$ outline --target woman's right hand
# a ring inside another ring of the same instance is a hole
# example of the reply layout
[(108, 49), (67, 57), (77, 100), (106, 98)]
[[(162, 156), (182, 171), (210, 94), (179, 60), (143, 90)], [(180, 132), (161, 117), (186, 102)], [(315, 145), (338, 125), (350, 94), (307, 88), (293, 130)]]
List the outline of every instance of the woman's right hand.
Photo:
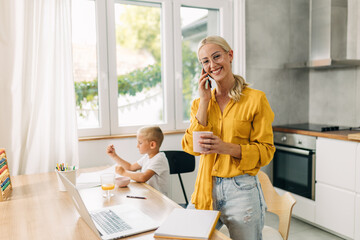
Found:
[(202, 69), (201, 75), (199, 81), (199, 90), (200, 102), (199, 106), (198, 111), (196, 114), (196, 118), (202, 126), (207, 126), (207, 111), (208, 105), (210, 101), (211, 97), (211, 89), (209, 86), (206, 90), (205, 84), (206, 86), (206, 81), (210, 81), (209, 78), (208, 74)]
[[(203, 68), (201, 74), (199, 81), (199, 91), (200, 101), (205, 101), (203, 102), (207, 103), (210, 101), (211, 97), (211, 91), (210, 84), (206, 84), (207, 81), (210, 81), (208, 73), (205, 72)], [(208, 85), (208, 87), (206, 90), (206, 85)]]

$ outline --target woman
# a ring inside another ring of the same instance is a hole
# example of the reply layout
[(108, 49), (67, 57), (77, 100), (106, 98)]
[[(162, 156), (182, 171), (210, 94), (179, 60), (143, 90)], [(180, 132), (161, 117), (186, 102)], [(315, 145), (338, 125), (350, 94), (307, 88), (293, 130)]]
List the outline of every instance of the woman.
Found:
[[(218, 36), (209, 36), (201, 41), (198, 48), (198, 57), (203, 67), (202, 73), (199, 80), (199, 98), (194, 101), (191, 108), (191, 123), (182, 140), (183, 150), (194, 155), (200, 155), (193, 151), (193, 131), (213, 131), (212, 135), (201, 135), (200, 146), (206, 149), (201, 156), (195, 187), (191, 202), (197, 209), (213, 209), (221, 211), (220, 224), (216, 227), (221, 227), (222, 223), (228, 226), (231, 239), (246, 239), (257, 240), (262, 239), (262, 229), (264, 225), (265, 204), (259, 182), (256, 175), (260, 168), (266, 165), (272, 160), (275, 149), (273, 142), (272, 122), (274, 115), (264, 93), (258, 90), (250, 88), (243, 78), (232, 73), (233, 51), (225, 40)], [(216, 89), (207, 88), (209, 76), (216, 81)]]

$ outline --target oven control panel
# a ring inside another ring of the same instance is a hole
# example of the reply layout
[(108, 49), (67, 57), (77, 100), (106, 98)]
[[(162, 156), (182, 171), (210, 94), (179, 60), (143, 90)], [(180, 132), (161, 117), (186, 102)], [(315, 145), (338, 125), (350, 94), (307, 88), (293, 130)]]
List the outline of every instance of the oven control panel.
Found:
[(274, 132), (274, 144), (278, 144), (290, 146), (294, 147), (307, 149), (314, 150), (316, 149), (316, 137), (312, 136), (305, 135), (292, 133), (278, 132)]

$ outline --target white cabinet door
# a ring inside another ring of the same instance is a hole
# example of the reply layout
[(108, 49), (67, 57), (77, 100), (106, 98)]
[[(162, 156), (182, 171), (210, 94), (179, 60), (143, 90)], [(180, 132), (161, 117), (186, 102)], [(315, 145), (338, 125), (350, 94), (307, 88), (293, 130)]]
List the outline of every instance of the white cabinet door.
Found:
[(330, 139), (324, 138), (318, 138), (316, 148), (316, 181), (349, 190), (355, 192), (355, 174), (356, 154), (356, 150), (358, 143), (354, 142), (339, 140)]
[[(296, 199), (296, 203), (293, 208), (292, 213), (292, 215), (297, 217), (298, 218), (306, 220), (310, 222), (315, 222), (315, 209), (316, 205), (315, 201), (308, 199), (293, 193), (290, 194)], [(279, 195), (283, 195), (287, 192), (283, 190), (275, 187), (275, 189)]]
[(356, 197), (355, 215), (355, 240), (360, 240), (360, 226), (359, 228), (360, 224), (360, 194), (357, 194)]
[(324, 184), (316, 183), (316, 206), (315, 223), (319, 225), (341, 234), (350, 238), (354, 238), (354, 233), (355, 204), (355, 193), (350, 191), (344, 190)]
[(357, 144), (356, 159), (356, 191), (359, 195), (360, 193), (360, 143)]

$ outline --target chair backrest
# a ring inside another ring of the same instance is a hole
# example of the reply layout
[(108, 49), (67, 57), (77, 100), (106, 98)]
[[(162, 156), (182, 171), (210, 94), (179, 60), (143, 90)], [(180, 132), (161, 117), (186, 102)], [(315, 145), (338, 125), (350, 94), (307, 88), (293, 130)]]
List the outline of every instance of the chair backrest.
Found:
[(272, 184), (268, 176), (263, 172), (259, 170), (258, 176), (263, 192), (266, 204), (268, 208), (268, 211), (278, 215), (279, 219), (279, 223), (278, 230), (283, 238), (285, 240), (289, 239), (288, 238), (290, 223), (291, 219), (292, 209), (296, 202), (293, 196), (288, 192), (287, 192), (281, 196), (277, 193)]
[(188, 201), (184, 185), (180, 174), (183, 173), (193, 172), (195, 168), (195, 156), (194, 156), (183, 151), (173, 150), (169, 150), (171, 151), (163, 151), (165, 154), (168, 160), (170, 170), (170, 174), (177, 174), (180, 182), (186, 204), (179, 204), (185, 208), (188, 204)]
[(164, 152), (169, 162), (170, 174), (175, 174), (182, 173), (193, 172), (195, 168), (195, 158), (194, 156), (183, 151), (171, 150), (169, 151), (164, 151)]

